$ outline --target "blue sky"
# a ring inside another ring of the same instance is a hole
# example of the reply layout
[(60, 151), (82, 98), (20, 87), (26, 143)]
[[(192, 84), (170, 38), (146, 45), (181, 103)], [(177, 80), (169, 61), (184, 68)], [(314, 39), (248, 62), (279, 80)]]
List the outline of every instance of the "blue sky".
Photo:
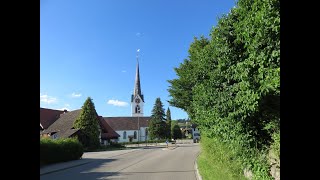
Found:
[(170, 106), (167, 102), (170, 98), (167, 90), (169, 86), (168, 80), (176, 78), (174, 67), (178, 67), (188, 55), (188, 49), (194, 37), (208, 36), (212, 27), (216, 25), (218, 18), (230, 11), (237, 1), (231, 0), (178, 0), (172, 1), (164, 0), (53, 0), (40, 0), (40, 107), (55, 109), (64, 109), (73, 110), (81, 108), (85, 100), (89, 95), (93, 100), (97, 113), (105, 117), (110, 116), (131, 116), (130, 98), (133, 92), (136, 62), (136, 51), (140, 48), (140, 72), (141, 88), (145, 98), (144, 116), (150, 116), (156, 98), (160, 97), (165, 109), (170, 107), (172, 119), (181, 119), (189, 117), (184, 111)]

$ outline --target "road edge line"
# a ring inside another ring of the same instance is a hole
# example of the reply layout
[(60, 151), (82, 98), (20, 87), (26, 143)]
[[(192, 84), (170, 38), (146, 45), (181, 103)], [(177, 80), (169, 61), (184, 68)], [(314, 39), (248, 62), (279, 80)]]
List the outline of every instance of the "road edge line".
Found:
[(200, 174), (198, 169), (197, 160), (199, 156), (201, 153), (202, 152), (199, 152), (195, 160), (194, 165), (196, 177), (197, 180), (202, 180), (202, 178)]

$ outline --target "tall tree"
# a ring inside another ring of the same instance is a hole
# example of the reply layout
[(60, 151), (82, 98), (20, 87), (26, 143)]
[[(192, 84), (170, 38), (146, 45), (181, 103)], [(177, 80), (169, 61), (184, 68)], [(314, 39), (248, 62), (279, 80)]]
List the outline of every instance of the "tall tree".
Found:
[(278, 152), (280, 125), (280, 45), (280, 0), (274, 0), (260, 1), (256, 0), (239, 0), (236, 5), (227, 15), (223, 15), (219, 20), (217, 26), (213, 27), (210, 33), (210, 39), (204, 43), (196, 39), (189, 47), (189, 58), (182, 63), (179, 68), (175, 68), (178, 78), (168, 81), (172, 84), (168, 90), (172, 98), (169, 102), (171, 105), (185, 110), (194, 123), (198, 124), (201, 128), (202, 134), (226, 145), (240, 156), (249, 158), (241, 158), (244, 166), (252, 165), (253, 173), (257, 175), (255, 179), (268, 179), (261, 176), (268, 176), (267, 166), (263, 165), (264, 161), (260, 157), (267, 157), (266, 155), (256, 156), (251, 155), (266, 152), (271, 143), (276, 143)]
[(169, 107), (168, 108), (166, 112), (166, 126), (167, 138), (171, 139), (171, 113)]
[(193, 97), (193, 93), (192, 88), (198, 83), (209, 77), (206, 74), (203, 70), (201, 62), (196, 62), (198, 61), (200, 52), (209, 44), (209, 40), (202, 36), (199, 39), (195, 37), (193, 42), (190, 46), (189, 51), (188, 49), (189, 54), (188, 58), (184, 60), (184, 62), (180, 64), (180, 67), (174, 69), (178, 77), (177, 79), (169, 80), (170, 85), (168, 90), (170, 95), (173, 98), (168, 101), (171, 106), (174, 106), (182, 109), (188, 113), (189, 117), (193, 118), (194, 110), (192, 104)]
[(172, 129), (172, 135), (173, 139), (177, 140), (175, 139), (181, 139), (182, 137), (182, 133), (180, 128), (178, 124), (175, 124)]
[(162, 102), (161, 102), (160, 98), (157, 98), (154, 105), (149, 123), (149, 127), (148, 129), (151, 140), (156, 138), (161, 139), (166, 137), (166, 131), (165, 114)]
[(99, 141), (100, 129), (98, 117), (97, 113), (95, 109), (94, 103), (93, 103), (91, 98), (89, 96), (84, 103), (79, 117), (75, 120), (74, 125), (74, 127), (80, 129), (81, 133), (79, 137), (79, 141), (87, 148), (95, 148), (99, 146)]

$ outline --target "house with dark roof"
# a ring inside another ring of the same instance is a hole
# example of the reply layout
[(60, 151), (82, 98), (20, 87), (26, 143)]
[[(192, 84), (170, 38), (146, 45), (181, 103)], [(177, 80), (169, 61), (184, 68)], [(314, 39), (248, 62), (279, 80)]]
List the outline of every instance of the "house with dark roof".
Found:
[[(41, 135), (44, 136), (50, 137), (54, 139), (61, 138), (65, 138), (78, 136), (81, 132), (82, 131), (78, 129), (73, 126), (75, 120), (80, 116), (81, 110), (82, 109), (80, 109), (72, 111), (61, 114), (60, 113), (60, 117), (56, 120), (46, 129), (41, 132)], [(120, 136), (103, 120), (102, 116), (98, 116), (99, 122), (100, 138), (100, 142), (105, 145), (113, 139), (116, 139)]]
[(145, 141), (150, 139), (148, 136), (148, 130), (147, 132), (148, 126), (148, 122), (150, 119), (150, 117), (141, 117), (137, 116), (139, 117), (104, 117), (105, 122), (110, 125), (110, 126), (116, 133), (120, 135), (117, 141), (118, 142), (132, 142)]
[(65, 111), (51, 109), (43, 108), (40, 107), (40, 132), (47, 128), (57, 120), (60, 116), (60, 114), (67, 112), (67, 110), (63, 110)]

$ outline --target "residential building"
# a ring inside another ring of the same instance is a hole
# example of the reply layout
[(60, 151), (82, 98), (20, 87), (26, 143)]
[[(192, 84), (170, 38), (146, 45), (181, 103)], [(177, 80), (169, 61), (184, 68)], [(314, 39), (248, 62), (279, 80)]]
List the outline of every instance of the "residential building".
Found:
[[(78, 136), (81, 132), (82, 131), (78, 129), (73, 126), (75, 120), (80, 116), (81, 110), (82, 109), (77, 109), (79, 110), (76, 110), (60, 114), (60, 117), (46, 129), (41, 132), (41, 136), (46, 137), (50, 137), (54, 139), (61, 138), (65, 138)], [(119, 136), (104, 120), (102, 116), (97, 116), (97, 117), (99, 121), (100, 140), (101, 144), (105, 144), (106, 145), (111, 141), (118, 138)]]
[(67, 110), (61, 111), (63, 110), (58, 110), (43, 108), (40, 107), (40, 132), (47, 128), (57, 120), (60, 116), (60, 114), (67, 112)]

